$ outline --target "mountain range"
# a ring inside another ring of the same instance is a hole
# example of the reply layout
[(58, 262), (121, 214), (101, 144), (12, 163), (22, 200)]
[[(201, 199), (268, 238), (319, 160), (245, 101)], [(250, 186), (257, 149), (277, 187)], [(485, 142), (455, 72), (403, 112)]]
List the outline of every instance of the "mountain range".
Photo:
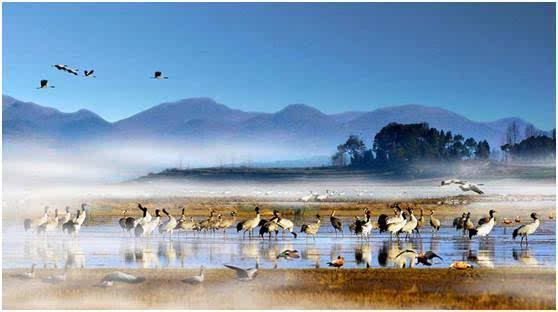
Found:
[(87, 142), (91, 140), (109, 140), (115, 142), (129, 142), (147, 140), (162, 140), (180, 143), (192, 143), (204, 145), (220, 144), (231, 145), (235, 143), (264, 147), (272, 145), (277, 148), (290, 148), (305, 150), (314, 155), (325, 155), (333, 153), (338, 145), (344, 142), (350, 134), (358, 134), (368, 145), (380, 129), (391, 122), (407, 123), (426, 122), (432, 127), (479, 140), (486, 139), (492, 147), (498, 149), (504, 140), (506, 128), (513, 122), (518, 123), (521, 137), (525, 128), (530, 123), (519, 118), (512, 117), (489, 122), (478, 122), (441, 108), (418, 105), (406, 105), (382, 108), (367, 112), (347, 112), (335, 114), (326, 114), (313, 107), (302, 104), (292, 104), (275, 113), (247, 112), (230, 108), (205, 97), (183, 99), (175, 102), (163, 103), (112, 124), (93, 112), (83, 109), (73, 113), (65, 113), (56, 109), (18, 100), (4, 94), (2, 98), (3, 122), (3, 137), (5, 143), (32, 140), (64, 145)]

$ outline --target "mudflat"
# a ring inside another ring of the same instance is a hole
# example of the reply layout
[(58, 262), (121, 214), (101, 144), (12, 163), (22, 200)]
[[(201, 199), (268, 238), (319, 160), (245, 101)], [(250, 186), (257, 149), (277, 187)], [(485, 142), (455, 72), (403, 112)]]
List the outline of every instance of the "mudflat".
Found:
[(115, 270), (111, 269), (68, 269), (66, 282), (58, 284), (45, 283), (42, 278), (62, 271), (51, 269), (38, 269), (33, 280), (18, 280), (13, 274), (27, 271), (23, 269), (3, 269), (3, 309), (250, 309), (487, 309), (556, 309), (556, 269), (544, 269), (505, 267), (493, 269), (476, 268), (460, 271), (447, 269), (261, 269), (254, 281), (241, 282), (234, 279), (236, 273), (227, 269), (207, 269), (205, 283), (198, 285), (189, 285), (182, 282), (184, 278), (197, 274), (199, 269), (127, 269), (122, 271), (146, 278), (145, 282), (138, 284), (115, 283), (111, 288), (98, 287), (104, 275)]

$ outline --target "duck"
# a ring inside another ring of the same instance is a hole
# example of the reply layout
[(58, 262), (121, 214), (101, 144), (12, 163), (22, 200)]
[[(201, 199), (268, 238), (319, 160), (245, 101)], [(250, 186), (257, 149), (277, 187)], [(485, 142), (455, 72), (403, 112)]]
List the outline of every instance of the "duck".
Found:
[(515, 221), (517, 223), (521, 223), (521, 218), (518, 216), (516, 216)]
[(257, 227), (260, 222), (261, 217), (260, 216), (260, 212), (259, 206), (255, 208), (256, 215), (254, 218), (243, 221), (237, 224), (237, 232), (243, 231), (243, 238), (245, 237), (245, 233), (249, 231), (249, 237), (252, 237), (252, 233), (253, 229)]
[(345, 261), (343, 256), (338, 256), (337, 259), (333, 260), (329, 262), (327, 262), (327, 265), (331, 267), (336, 267), (337, 269), (341, 268), (344, 264)]
[(490, 210), (489, 212), (490, 218), (488, 222), (478, 226), (477, 228), (473, 229), (469, 229), (469, 237), (470, 239), (474, 236), (484, 237), (488, 235), (491, 231), (495, 223), (494, 214), (497, 212), (494, 210)]
[(307, 237), (307, 239), (310, 235), (315, 241), (315, 237), (319, 230), (321, 223), (321, 217), (318, 213), (316, 216), (317, 219), (315, 223), (307, 224), (302, 224), (300, 232), (302, 233), (306, 233)]
[(188, 277), (181, 281), (184, 283), (192, 285), (197, 285), (203, 283), (205, 278), (204, 271), (205, 271), (205, 267), (202, 265), (201, 267), (200, 265), (200, 270), (198, 275)]
[(503, 219), (502, 223), (508, 225), (513, 223), (513, 222), (512, 220), (507, 218), (503, 218)]
[(517, 236), (521, 236), (521, 241), (520, 245), (524, 244), (523, 243), (523, 239), (527, 240), (526, 241), (527, 246), (528, 244), (528, 235), (534, 234), (540, 225), (539, 216), (534, 212), (530, 215), (533, 220), (531, 223), (522, 225), (513, 231), (512, 236), (513, 239), (515, 240)]
[(463, 270), (473, 268), (473, 266), (467, 262), (457, 261), (458, 262), (453, 262), (450, 266), (450, 268), (458, 270)]
[(276, 259), (285, 258), (283, 259), (290, 260), (300, 258), (300, 256), (297, 250), (291, 250), (287, 249), (283, 251), (278, 255), (277, 254)]

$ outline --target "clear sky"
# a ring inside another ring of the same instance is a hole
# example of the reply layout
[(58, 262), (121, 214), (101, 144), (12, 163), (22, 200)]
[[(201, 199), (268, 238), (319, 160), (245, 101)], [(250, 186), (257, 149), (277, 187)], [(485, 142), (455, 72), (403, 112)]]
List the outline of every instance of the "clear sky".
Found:
[[(110, 121), (116, 121), (162, 102), (200, 96), (209, 96), (230, 107), (250, 111), (276, 112), (288, 104), (305, 103), (328, 113), (353, 110), (367, 111), (386, 106), (416, 104), (442, 107), (476, 120), (490, 120), (512, 116), (521, 117), (546, 130), (555, 127), (555, 77), (556, 63), (555, 4), (490, 4), (486, 3), (452, 4), (373, 3), (351, 4), (204, 4), (170, 3), (70, 4), (3, 3), (3, 93), (19, 99), (57, 108), (67, 112), (86, 107)], [(95, 69), (96, 79), (78, 78), (50, 67), (58, 62), (80, 69)], [(170, 79), (161, 81), (149, 79), (155, 69), (163, 71)], [(36, 90), (40, 79), (47, 79), (56, 89)]]

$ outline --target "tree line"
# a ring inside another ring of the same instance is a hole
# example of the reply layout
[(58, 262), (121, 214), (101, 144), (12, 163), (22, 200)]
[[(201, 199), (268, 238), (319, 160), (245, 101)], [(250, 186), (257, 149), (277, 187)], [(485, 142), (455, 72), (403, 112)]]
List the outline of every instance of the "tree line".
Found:
[(337, 146), (337, 151), (332, 157), (332, 165), (337, 166), (345, 166), (383, 169), (404, 167), (418, 161), (457, 161), (469, 159), (488, 159), (490, 155), (490, 147), (486, 139), (478, 142), (473, 138), (465, 138), (459, 134), (453, 135), (451, 131), (444, 132), (435, 128), (430, 128), (427, 123), (406, 124), (390, 123), (379, 131), (375, 136), (371, 148), (367, 149), (363, 140), (358, 135), (351, 135), (344, 144)]

